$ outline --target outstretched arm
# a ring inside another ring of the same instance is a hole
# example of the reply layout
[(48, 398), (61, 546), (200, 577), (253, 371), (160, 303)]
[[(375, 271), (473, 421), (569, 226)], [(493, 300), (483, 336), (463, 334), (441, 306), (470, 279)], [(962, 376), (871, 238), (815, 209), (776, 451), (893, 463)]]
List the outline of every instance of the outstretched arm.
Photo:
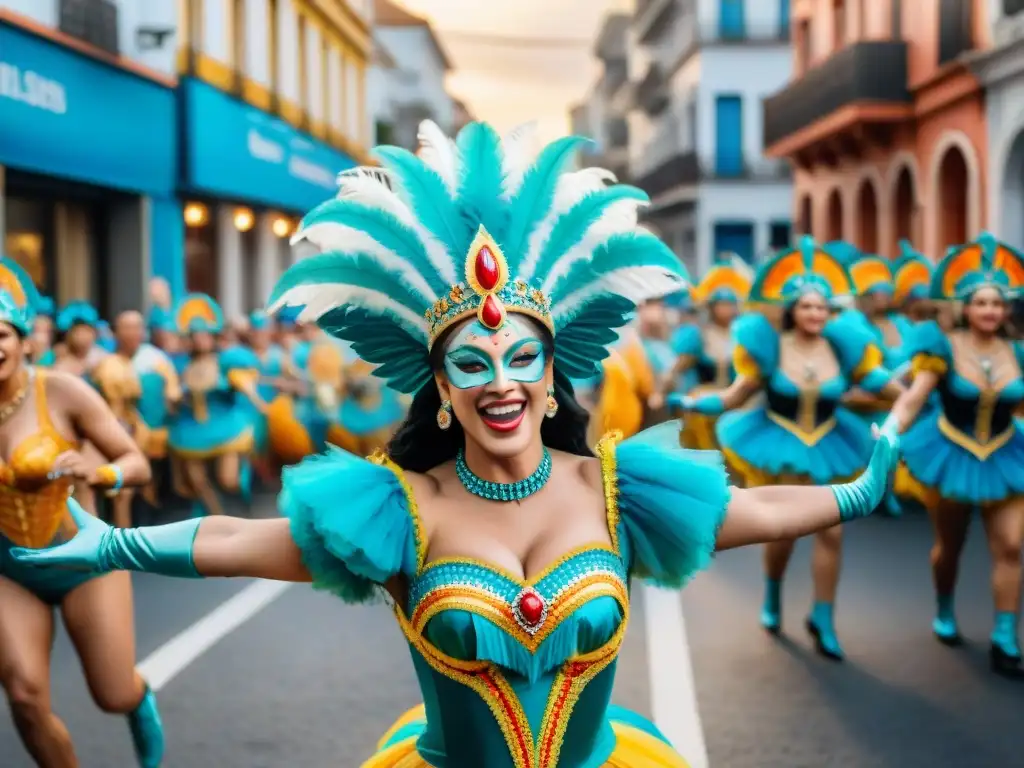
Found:
[(706, 394), (696, 397), (685, 395), (670, 395), (668, 401), (670, 408), (686, 411), (693, 411), (714, 416), (741, 406), (760, 390), (761, 386), (759, 380), (745, 376), (739, 376), (726, 388), (718, 392)]
[(796, 538), (868, 515), (878, 506), (888, 486), (888, 480), (897, 458), (897, 440), (893, 434), (882, 434), (877, 441), (867, 469), (854, 482), (823, 487), (803, 486), (768, 486), (752, 489), (734, 489), (716, 541), (716, 548), (722, 550), (758, 543)]

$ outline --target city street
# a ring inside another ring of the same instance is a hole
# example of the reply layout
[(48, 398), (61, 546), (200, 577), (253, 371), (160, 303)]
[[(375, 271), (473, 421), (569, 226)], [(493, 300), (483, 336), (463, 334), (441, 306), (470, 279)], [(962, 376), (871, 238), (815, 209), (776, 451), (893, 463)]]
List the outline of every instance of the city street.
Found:
[[(979, 536), (967, 547), (960, 596), (962, 628), (970, 643), (958, 651), (941, 647), (928, 636), (931, 600), (927, 563), (929, 540), (926, 520), (917, 517), (898, 521), (879, 519), (848, 527), (847, 558), (840, 599), (840, 632), (850, 660), (842, 665), (816, 658), (801, 625), (809, 598), (809, 545), (799, 548), (786, 589), (788, 639), (774, 640), (755, 625), (760, 595), (760, 553), (755, 549), (725, 553), (682, 597), (686, 641), (682, 639), (677, 596), (639, 588), (630, 634), (621, 658), (615, 700), (655, 718), (696, 767), (769, 768), (993, 766), (1018, 764), (1024, 743), (1020, 724), (1024, 687), (992, 677), (986, 669), (990, 606), (986, 554)], [(347, 768), (358, 765), (391, 722), (419, 699), (406, 649), (385, 607), (348, 607), (307, 587), (211, 581), (183, 581), (135, 576), (139, 655), (157, 688), (169, 736), (168, 768)], [(74, 655), (61, 635), (54, 655), (54, 697), (74, 736), (83, 768), (130, 768), (134, 765), (125, 723), (99, 713), (90, 702)], [(0, 747), (4, 768), (30, 768), (7, 717), (0, 722)], [(691, 666), (699, 705), (695, 714), (689, 687)], [(211, 640), (239, 621), (240, 625), (210, 646)]]

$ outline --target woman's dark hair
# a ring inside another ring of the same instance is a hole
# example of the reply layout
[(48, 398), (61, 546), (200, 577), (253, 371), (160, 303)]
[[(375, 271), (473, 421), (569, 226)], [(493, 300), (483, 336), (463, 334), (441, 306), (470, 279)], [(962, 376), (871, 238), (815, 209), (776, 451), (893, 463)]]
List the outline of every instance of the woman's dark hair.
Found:
[[(432, 382), (428, 382), (414, 397), (404, 422), (395, 433), (388, 445), (388, 454), (395, 463), (404, 470), (420, 473), (426, 472), (446, 462), (454, 459), (464, 444), (464, 432), (457, 420), (453, 418), (451, 428), (442, 431), (437, 425), (437, 413), (441, 405), (440, 394)], [(553, 418), (543, 420), (541, 435), (543, 444), (549, 448), (586, 457), (594, 456), (587, 442), (589, 414), (577, 401), (570, 380), (556, 370), (554, 376), (555, 397), (559, 406), (557, 413)], [(449, 331), (437, 340), (432, 347), (430, 357), (432, 371), (442, 370), (445, 344)], [(549, 355), (553, 349), (553, 340), (544, 328), (545, 349)]]

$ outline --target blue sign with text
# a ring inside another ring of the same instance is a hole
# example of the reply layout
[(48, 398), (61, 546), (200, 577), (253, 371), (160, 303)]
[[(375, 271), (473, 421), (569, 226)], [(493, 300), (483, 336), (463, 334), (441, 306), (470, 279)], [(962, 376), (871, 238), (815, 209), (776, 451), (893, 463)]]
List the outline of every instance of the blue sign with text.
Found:
[(192, 78), (182, 83), (186, 98), (188, 187), (195, 191), (302, 213), (334, 196), (337, 190), (336, 175), (356, 164), (351, 157), (301, 132), (282, 120), (236, 100), (211, 86)]
[(176, 182), (177, 142), (175, 97), (173, 89), (121, 68), (90, 57), (0, 20), (0, 165), (130, 191), (145, 193), (170, 194)]

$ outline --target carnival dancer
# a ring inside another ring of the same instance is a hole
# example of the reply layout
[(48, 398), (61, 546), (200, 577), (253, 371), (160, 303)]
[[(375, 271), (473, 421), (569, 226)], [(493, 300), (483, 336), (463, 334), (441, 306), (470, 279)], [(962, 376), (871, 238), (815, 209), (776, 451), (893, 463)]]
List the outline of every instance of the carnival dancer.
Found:
[(352, 355), (346, 362), (343, 376), (344, 392), (336, 425), (328, 432), (328, 441), (362, 456), (366, 456), (385, 448), (396, 430), (404, 420), (406, 408), (402, 395), (372, 375), (372, 366)]
[[(272, 403), (287, 388), (285, 384), (285, 364), (287, 353), (274, 342), (274, 322), (262, 309), (250, 313), (247, 333), (245, 339), (247, 347), (259, 359), (259, 379), (257, 391), (263, 403)], [(253, 407), (252, 412), (254, 427), (254, 441), (253, 462), (263, 484), (269, 486), (273, 481), (270, 465), (270, 450), (267, 411)]]
[[(51, 367), (55, 370), (77, 376), (92, 382), (92, 374), (97, 364), (108, 354), (97, 342), (97, 329), (100, 319), (97, 309), (87, 301), (71, 301), (58, 312), (56, 320), (59, 341)], [(87, 484), (79, 484), (75, 489), (76, 498), (91, 514), (97, 514), (97, 500), (93, 488)], [(105, 461), (98, 448), (86, 442), (79, 448), (88, 464), (93, 467), (99, 466)]]
[[(100, 577), (83, 571), (44, 571), (19, 563), (11, 557), (12, 547), (38, 548), (67, 539), (75, 531), (65, 507), (73, 485), (88, 484), (113, 493), (148, 481), (148, 463), (94, 390), (81, 377), (30, 366), (24, 358), (25, 340), (33, 329), (35, 292), (30, 279), (14, 262), (0, 261), (0, 425), (0, 444), (7, 446), (0, 468), (0, 676), (19, 735), (35, 762), (46, 768), (72, 768), (78, 765), (68, 731), (51, 708), (49, 663), (54, 629), (53, 608), (60, 608), (65, 625), (80, 658), (90, 692), (102, 711), (127, 715), (140, 766), (159, 767), (164, 751), (163, 733), (155, 699), (135, 670), (131, 583), (123, 574)], [(77, 446), (86, 439), (99, 450), (106, 463), (93, 467), (78, 453)]]
[(900, 254), (892, 264), (893, 279), (894, 283), (893, 304), (906, 320), (914, 325), (934, 318), (935, 313), (930, 300), (930, 287), (932, 276), (932, 262), (914, 249), (908, 241), (902, 239), (899, 244)]
[[(932, 298), (963, 303), (961, 326), (947, 336), (934, 320), (917, 327), (913, 359), (913, 384), (893, 407), (888, 423), (904, 431), (902, 456), (909, 483), (931, 515), (936, 537), (930, 558), (938, 605), (932, 631), (941, 643), (959, 645), (961, 638), (953, 606), (959, 559), (973, 508), (979, 507), (993, 561), (992, 582), (996, 611), (990, 651), (992, 669), (1001, 675), (1022, 675), (1021, 652), (1017, 632), (1021, 587), (1021, 553), (1024, 533), (1024, 436), (1012, 414), (1024, 400), (1024, 349), (1002, 337), (1010, 300), (1024, 289), (1024, 256), (985, 232), (975, 242), (953, 249), (936, 267), (932, 283)], [(933, 392), (938, 392), (939, 406), (922, 410)]]
[[(723, 252), (691, 293), (695, 305), (706, 307), (708, 323), (699, 325), (695, 323), (680, 328), (673, 338), (673, 346), (679, 361), (676, 368), (678, 375), (693, 369), (696, 378), (695, 386), (684, 392), (677, 392), (670, 400), (670, 409), (685, 395), (698, 396), (704, 392), (721, 390), (729, 386), (736, 377), (732, 362), (732, 344), (731, 329), (748, 294), (753, 280), (753, 271), (738, 255)], [(715, 416), (693, 412), (684, 421), (680, 437), (683, 447), (697, 449), (717, 449), (715, 433)]]
[(29, 357), (31, 362), (38, 365), (51, 366), (54, 361), (53, 349), (56, 331), (54, 317), (56, 313), (53, 299), (47, 296), (40, 296), (36, 317), (30, 338), (31, 348)]
[[(111, 386), (122, 393), (118, 405), (108, 396), (108, 403), (116, 414), (123, 412), (125, 416), (124, 424), (151, 463), (153, 479), (142, 490), (144, 498), (153, 506), (159, 506), (159, 478), (156, 471), (166, 469), (169, 417), (182, 396), (180, 382), (172, 360), (165, 352), (145, 340), (145, 326), (142, 314), (132, 309), (121, 313), (115, 320), (113, 328), (116, 342), (116, 356), (130, 364), (131, 372), (124, 371), (124, 366), (115, 364), (100, 373), (103, 361), (92, 376), (103, 392)], [(115, 524), (121, 527), (130, 523), (131, 500), (124, 500), (128, 494), (123, 494), (114, 500), (113, 508)], [(125, 396), (136, 390), (136, 381), (138, 393), (134, 398)]]
[(869, 513), (884, 489), (894, 450), (889, 434), (879, 440), (868, 472), (850, 485), (730, 491), (719, 455), (678, 449), (675, 423), (622, 443), (612, 434), (600, 441), (595, 458), (585, 441), (586, 415), (575, 402), (567, 381), (590, 376), (636, 302), (681, 285), (680, 263), (671, 251), (614, 204), (645, 199), (635, 188), (599, 185), (565, 171), (580, 140), (563, 138), (533, 156), (521, 151), (520, 133), (502, 143), (491, 127), (473, 122), (452, 142), (429, 122), (420, 129), (428, 149), (423, 160), (395, 147), (376, 150), (392, 181), (388, 187), (366, 171), (341, 176), (341, 195), (308, 214), (297, 237), (313, 240), (324, 253), (301, 260), (282, 277), (273, 295), (274, 304), (305, 304), (305, 314), (348, 342), (393, 386), (414, 396), (409, 417), (385, 454), (368, 461), (338, 449), (286, 471), (280, 506), (290, 520), (215, 518), (123, 532), (76, 513), (88, 526), (74, 541), (46, 552), (17, 551), (19, 560), (95, 569), (128, 568), (185, 577), (247, 575), (314, 583), (348, 601), (365, 601), (386, 590), (411, 649), (426, 704), (398, 721), (367, 768), (615, 766), (622, 768), (681, 767), (686, 763), (645, 718), (609, 704), (617, 655), (629, 620), (631, 575), (676, 588), (709, 562), (714, 550), (800, 535)]
[(295, 464), (308, 456), (324, 451), (329, 442), (358, 451), (357, 446), (347, 442), (339, 431), (340, 411), (345, 394), (345, 344), (325, 336), (315, 343), (305, 342), (292, 353), (292, 377), (299, 379), (294, 397), (279, 397), (272, 402), (267, 412), (270, 449), (276, 461), (285, 466)]
[(223, 508), (214, 485), (210, 480), (206, 465), (211, 461), (215, 466), (216, 485), (227, 493), (240, 493), (247, 498), (250, 488), (250, 455), (253, 448), (253, 426), (250, 407), (266, 408), (258, 393), (259, 361), (250, 351), (236, 345), (218, 351), (217, 338), (223, 327), (223, 316), (219, 305), (206, 294), (189, 294), (178, 303), (174, 311), (175, 322), (179, 335), (189, 337), (190, 355), (180, 377), (183, 393), (180, 405), (170, 419), (168, 441), (174, 462), (172, 466), (179, 495), (196, 500), (195, 514), (223, 514)]
[[(719, 416), (715, 433), (731, 469), (751, 488), (785, 483), (816, 484), (840, 482), (857, 475), (867, 463), (872, 449), (871, 428), (841, 405), (842, 397), (855, 385), (867, 391), (896, 395), (903, 390), (882, 364), (882, 355), (860, 320), (846, 313), (829, 321), (829, 302), (834, 296), (850, 294), (853, 288), (848, 272), (840, 262), (805, 236), (795, 249), (780, 252), (760, 267), (748, 298), (752, 306), (762, 309), (744, 316), (734, 325), (736, 381), (719, 392), (681, 400), (683, 411)], [(820, 655), (839, 661), (844, 657), (834, 626), (834, 607), (841, 562), (841, 527), (836, 525), (817, 532), (813, 554), (814, 604), (805, 624)], [(781, 631), (781, 584), (796, 540), (786, 539), (769, 543), (765, 551), (765, 594), (761, 617), (761, 625), (772, 634)], [(746, 411), (734, 411), (760, 390), (766, 395), (764, 404)], [(766, 315), (781, 308), (781, 333)]]

